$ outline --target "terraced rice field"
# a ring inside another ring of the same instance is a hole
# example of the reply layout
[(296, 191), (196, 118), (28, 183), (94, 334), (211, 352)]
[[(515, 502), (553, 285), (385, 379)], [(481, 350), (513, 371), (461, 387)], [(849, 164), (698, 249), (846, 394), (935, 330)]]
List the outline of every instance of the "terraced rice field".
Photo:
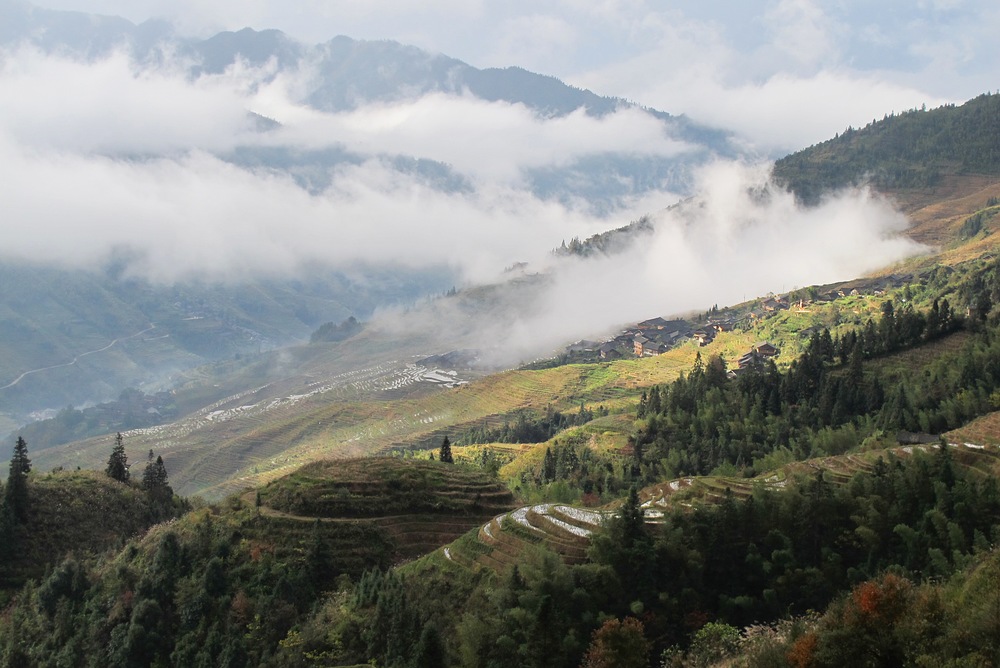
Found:
[(568, 563), (583, 563), (586, 559), (586, 551), (590, 535), (600, 527), (608, 512), (581, 509), (559, 504), (539, 504), (524, 507), (494, 517), (480, 527), (477, 537), (477, 548), (471, 550), (467, 544), (464, 550), (456, 546), (446, 555), (449, 559), (468, 565), (475, 564), (499, 571), (518, 562), (527, 546), (543, 544), (557, 553)]
[[(473, 539), (467, 536), (445, 548), (442, 554), (447, 560), (469, 568), (490, 568), (499, 572), (518, 562), (524, 551), (534, 545), (545, 545), (571, 564), (584, 562), (590, 537), (615, 511), (613, 507), (586, 509), (550, 503), (523, 507), (496, 516), (481, 526)], [(734, 499), (746, 498), (757, 489), (782, 490), (791, 478), (812, 478), (821, 470), (826, 481), (834, 485), (847, 484), (855, 474), (871, 470), (879, 456), (893, 455), (902, 458), (910, 456), (916, 451), (932, 452), (938, 446), (908, 446), (792, 463), (776, 471), (751, 479), (710, 476), (681, 478), (653, 485), (640, 491), (640, 500), (647, 525), (660, 523), (669, 509), (692, 508), (698, 504), (719, 502), (731, 494)], [(966, 443), (951, 443), (953, 458), (957, 464), (984, 475), (997, 475), (1000, 471), (1000, 447)]]
[[(445, 389), (459, 387), (467, 382), (454, 371), (424, 367), (410, 362), (399, 361), (384, 363), (335, 375), (325, 380), (306, 383), (299, 390), (274, 396), (283, 387), (277, 383), (261, 386), (219, 400), (174, 423), (124, 432), (126, 446), (133, 458), (152, 449), (165, 458), (175, 490), (183, 494), (203, 493), (235, 476), (244, 476), (239, 482), (224, 486), (210, 496), (216, 498), (251, 484), (263, 469), (281, 473), (313, 459), (281, 455), (295, 442), (323, 433), (330, 423), (324, 424), (322, 417), (311, 419), (318, 407), (334, 407), (329, 419), (349, 420), (376, 413), (372, 406), (365, 411), (364, 401), (380, 393), (407, 388)], [(85, 440), (65, 448), (39, 451), (34, 458), (42, 468), (87, 466), (102, 468), (110, 448), (108, 437)], [(363, 428), (344, 440), (344, 455), (368, 453), (371, 448), (350, 446), (362, 440), (367, 433)], [(434, 415), (415, 413), (399, 423), (404, 425), (432, 423)], [(358, 404), (361, 410), (350, 410)]]
[(980, 417), (960, 428), (944, 434), (948, 442), (1000, 445), (1000, 410)]
[[(164, 457), (175, 489), (181, 494), (202, 494), (212, 500), (275, 479), (311, 461), (332, 457), (352, 457), (402, 449), (436, 448), (445, 435), (452, 435), (476, 424), (501, 424), (504, 417), (519, 409), (542, 411), (548, 404), (559, 410), (574, 410), (582, 402), (593, 407), (613, 402), (630, 401), (649, 384), (669, 381), (690, 366), (696, 348), (689, 346), (658, 358), (601, 364), (571, 365), (538, 371), (518, 370), (497, 374), (467, 383), (453, 371), (430, 368), (404, 361), (382, 363), (293, 387), (289, 382), (265, 384), (220, 400), (172, 424), (124, 433), (126, 447), (133, 461), (151, 449)], [(38, 464), (44, 469), (58, 466), (102, 468), (111, 449), (108, 436), (38, 453)]]
[[(258, 509), (262, 523), (278, 523), (284, 531), (292, 528), (299, 532), (318, 523), (331, 542), (338, 540), (337, 536), (364, 533), (373, 541), (377, 553), (390, 555), (393, 562), (410, 559), (435, 551), (514, 505), (510, 491), (480, 471), (435, 462), (393, 459), (366, 458), (352, 460), (317, 462), (260, 490), (261, 505)], [(251, 491), (241, 497), (242, 504), (255, 506), (256, 493)]]

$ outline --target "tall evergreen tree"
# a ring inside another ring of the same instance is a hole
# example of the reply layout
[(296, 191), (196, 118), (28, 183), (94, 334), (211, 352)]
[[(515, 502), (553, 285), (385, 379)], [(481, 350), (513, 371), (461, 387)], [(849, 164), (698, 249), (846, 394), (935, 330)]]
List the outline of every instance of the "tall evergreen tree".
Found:
[(106, 470), (106, 474), (113, 479), (122, 482), (127, 483), (129, 479), (129, 472), (126, 455), (123, 443), (123, 438), (122, 433), (118, 432), (115, 439), (115, 445), (109, 458)]
[(25, 440), (19, 436), (16, 442), (10, 465), (9, 474), (4, 497), (6, 509), (17, 523), (24, 523), (27, 519), (28, 500), (27, 481), (27, 476), (31, 469), (30, 460), (27, 455), (27, 448)]
[(453, 463), (453, 455), (452, 455), (450, 442), (447, 436), (445, 436), (440, 447), (439, 456), (439, 461), (446, 463)]
[[(163, 461), (162, 456), (157, 456), (155, 460), (150, 459), (144, 470), (142, 480), (142, 486), (144, 490), (151, 491), (161, 489), (168, 486), (168, 475)], [(149, 454), (152, 455), (152, 450)]]
[(446, 656), (442, 640), (439, 632), (434, 624), (430, 623), (424, 625), (414, 651), (413, 664), (414, 668), (436, 668), (446, 664)]

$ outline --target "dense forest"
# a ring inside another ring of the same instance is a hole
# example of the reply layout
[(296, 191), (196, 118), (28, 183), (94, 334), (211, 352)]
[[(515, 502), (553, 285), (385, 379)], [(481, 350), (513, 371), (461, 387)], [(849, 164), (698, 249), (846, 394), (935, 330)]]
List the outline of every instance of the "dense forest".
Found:
[(824, 193), (835, 189), (867, 182), (880, 189), (917, 188), (936, 185), (943, 175), (956, 173), (997, 174), (1000, 160), (1000, 128), (995, 121), (1000, 109), (1000, 95), (986, 93), (957, 107), (949, 105), (930, 110), (920, 109), (889, 115), (860, 129), (849, 128), (834, 138), (777, 161), (774, 168), (775, 180), (786, 186), (806, 203), (816, 203)]
[(457, 441), (463, 444), (498, 443), (541, 443), (547, 441), (560, 432), (570, 427), (585, 424), (596, 416), (607, 415), (607, 410), (601, 406), (594, 410), (581, 405), (577, 413), (555, 411), (551, 406), (547, 407), (543, 416), (533, 417), (526, 411), (518, 411), (514, 420), (507, 420), (499, 427), (480, 426), (469, 429), (463, 432)]

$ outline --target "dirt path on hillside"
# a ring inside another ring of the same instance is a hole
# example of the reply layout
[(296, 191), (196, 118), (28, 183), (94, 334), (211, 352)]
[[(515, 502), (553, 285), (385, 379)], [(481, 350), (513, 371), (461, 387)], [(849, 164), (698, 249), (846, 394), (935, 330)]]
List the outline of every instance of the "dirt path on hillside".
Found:
[(8, 389), (16, 385), (27, 376), (49, 370), (75, 365), (80, 358), (105, 351), (122, 341), (137, 337), (156, 328), (156, 324), (151, 324), (148, 328), (127, 337), (116, 338), (107, 345), (99, 349), (94, 350), (81, 353), (75, 357), (69, 362), (31, 370), (24, 372), (13, 381), (5, 386), (0, 386), (0, 390)]

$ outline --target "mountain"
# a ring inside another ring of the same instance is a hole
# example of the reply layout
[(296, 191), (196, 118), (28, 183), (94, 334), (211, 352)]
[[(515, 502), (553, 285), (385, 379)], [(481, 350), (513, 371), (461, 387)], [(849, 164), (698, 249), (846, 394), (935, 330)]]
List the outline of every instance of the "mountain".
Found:
[(804, 201), (815, 204), (825, 194), (838, 188), (866, 183), (884, 192), (900, 193), (937, 186), (950, 177), (1000, 174), (1000, 95), (987, 93), (958, 106), (948, 105), (934, 109), (916, 109), (886, 117), (859, 129), (849, 128), (834, 138), (778, 160), (774, 168), (775, 177)]
[(377, 308), (397, 303), (409, 304), (430, 292), (441, 292), (454, 283), (449, 272), (365, 269), (363, 277), (319, 268), (303, 278), (247, 281), (239, 284), (192, 282), (164, 285), (122, 275), (112, 265), (103, 272), (64, 269), (12, 261), (0, 262), (0, 281), (6, 287), (0, 301), (0, 404), (9, 429), (35, 411), (96, 403), (117, 398), (129, 386), (151, 392), (173, 387), (180, 373), (205, 364), (258, 353), (307, 339), (310, 333), (325, 322), (340, 322), (354, 315), (366, 318)]
[[(265, 68), (258, 83), (272, 81), (281, 74), (306, 75), (298, 102), (321, 112), (344, 113), (366, 106), (412, 101), (431, 94), (470, 97), (481, 101), (520, 105), (541, 118), (564, 117), (580, 110), (597, 119), (629, 108), (660, 123), (665, 136), (684, 144), (684, 149), (668, 156), (636, 156), (633, 151), (609, 151), (580, 157), (556, 167), (529, 169), (523, 174), (529, 189), (539, 197), (571, 203), (584, 199), (595, 212), (608, 212), (628, 199), (659, 188), (687, 194), (691, 187), (691, 170), (715, 157), (733, 157), (742, 153), (726, 131), (698, 124), (682, 115), (677, 116), (570, 86), (553, 77), (533, 73), (518, 67), (477, 69), (459, 60), (390, 41), (359, 41), (342, 35), (317, 45), (304, 45), (276, 30), (223, 32), (206, 39), (186, 38), (161, 21), (135, 25), (121, 18), (40, 9), (19, 0), (5, 0), (0, 6), (0, 46), (30, 45), (49, 53), (96, 60), (124, 48), (142, 67), (185, 66), (189, 77), (220, 74), (236, 63)], [(451, 172), (451, 166), (415, 154), (359, 154), (334, 147), (319, 151), (254, 143), (221, 154), (239, 166), (275, 169), (296, 176), (302, 186), (323, 187), (329, 184), (329, 176), (339, 165), (359, 163), (374, 156), (402, 170), (426, 175), (431, 183), (448, 191), (462, 179), (456, 174), (441, 182), (438, 174)]]
[[(347, 341), (294, 348), (192, 374), (188, 387), (178, 388), (177, 401), (188, 408), (167, 424), (126, 434), (134, 453), (167, 446), (174, 460), (178, 490), (217, 497), (241, 486), (269, 480), (287, 470), (331, 453), (357, 455), (431, 446), (445, 435), (496, 426), (517, 418), (517, 411), (571, 410), (583, 402), (595, 409), (603, 404), (620, 405), (641, 396), (643, 383), (671, 379), (689, 366), (697, 350), (686, 344), (653, 361), (631, 360), (515, 371), (478, 380), (489, 368), (461, 364), (451, 367), (427, 356), (447, 350), (473, 349), (485, 359), (506, 335), (505, 325), (536, 308), (540, 288), (553, 280), (551, 276), (529, 275), (489, 288), (469, 289), (418, 307), (389, 323), (373, 324)], [(848, 301), (812, 309), (832, 323), (864, 325), (861, 313), (872, 313), (872, 305), (861, 306), (849, 299), (851, 290), (872, 292), (935, 275), (935, 290), (944, 290), (939, 262), (951, 267), (989, 252), (999, 243), (1000, 230), (990, 222), (991, 197), (1000, 197), (1000, 183), (986, 176), (956, 174), (947, 189), (916, 189), (901, 203), (917, 223), (911, 234), (940, 246), (940, 255), (920, 256), (873, 279), (796, 291), (791, 301), (844, 292)], [(719, 351), (732, 365), (758, 339), (776, 339), (779, 348), (802, 351), (815, 324), (787, 311), (778, 317), (756, 320), (766, 311), (762, 302), (743, 305), (730, 319), (748, 329), (719, 335), (701, 351), (704, 357)], [(105, 456), (107, 437), (56, 447), (43, 441), (34, 444), (43, 467), (98, 466)], [(619, 231), (579, 243), (579, 254), (598, 254), (627, 246), (631, 237), (648, 233), (655, 223), (644, 219)], [(976, 216), (985, 221), (974, 237), (962, 237), (964, 221)], [(780, 162), (779, 178), (790, 164), (814, 154), (814, 148)], [(952, 306), (972, 304), (964, 294)], [(455, 387), (447, 378), (473, 382)], [(963, 113), (958, 108), (941, 110), (944, 115)], [(938, 150), (945, 157), (954, 147), (942, 146)], [(835, 142), (833, 148), (851, 146), (845, 142)], [(707, 325), (697, 320), (691, 330)]]
[[(83, 149), (82, 158), (136, 169), (161, 161), (172, 166), (180, 154), (210, 151), (214, 157), (269, 181), (289, 178), (317, 202), (343, 172), (378, 167), (380, 178), (470, 200), (498, 190), (583, 209), (594, 216), (609, 215), (638, 197), (663, 190), (685, 193), (692, 187), (692, 170), (711, 159), (739, 153), (728, 133), (676, 116), (569, 86), (556, 79), (516, 67), (478, 69), (459, 60), (390, 41), (359, 41), (341, 35), (318, 45), (305, 45), (276, 30), (223, 32), (205, 39), (186, 37), (162, 20), (136, 25), (122, 18), (43, 9), (21, 0), (0, 0), (0, 47), (17, 57), (50, 57), (92, 63), (127, 53), (131, 77), (150, 71), (184, 78), (189, 84), (220, 75), (239, 62), (251, 91), (285, 77), (295, 80), (293, 104), (321, 114), (345, 114), (387, 105), (412, 103), (427, 96), (508, 106), (510, 113), (538, 124), (568, 118), (608, 119), (623, 111), (636, 114), (631, 122), (650, 123), (677, 147), (667, 154), (610, 146), (593, 151), (529, 161), (499, 184), (420, 149), (373, 148), (312, 136), (306, 142), (280, 134), (290, 119), (267, 118), (248, 108), (231, 130), (235, 139), (210, 147), (180, 146), (157, 152), (120, 146)], [(114, 400), (130, 387), (149, 393), (169, 389), (180, 371), (304, 340), (315, 327), (354, 316), (364, 320), (375, 311), (413, 303), (426, 296), (443, 292), (460, 281), (451, 267), (391, 263), (300, 267), (296, 279), (249, 279), (241, 283), (186, 280), (167, 286), (142, 281), (142, 253), (115, 250), (101, 266), (87, 272), (5, 258), (0, 263), (5, 287), (0, 302), (0, 433), (58, 410)]]

